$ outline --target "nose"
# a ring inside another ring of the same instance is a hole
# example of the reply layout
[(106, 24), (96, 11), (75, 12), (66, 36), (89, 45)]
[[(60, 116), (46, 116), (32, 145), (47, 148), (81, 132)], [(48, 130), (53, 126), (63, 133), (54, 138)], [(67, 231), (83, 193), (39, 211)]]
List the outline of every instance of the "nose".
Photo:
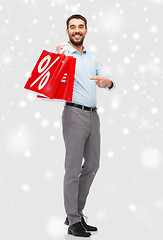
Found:
[(79, 33), (79, 29), (80, 28), (76, 27), (75, 31)]

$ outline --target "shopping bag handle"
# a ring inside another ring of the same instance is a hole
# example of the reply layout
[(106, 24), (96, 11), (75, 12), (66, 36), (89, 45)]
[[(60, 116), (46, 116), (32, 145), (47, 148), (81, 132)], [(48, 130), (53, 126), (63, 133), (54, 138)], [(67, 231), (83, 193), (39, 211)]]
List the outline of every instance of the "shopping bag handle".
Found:
[(61, 54), (67, 49), (67, 45), (66, 45), (62, 47), (60, 52), (58, 53)]

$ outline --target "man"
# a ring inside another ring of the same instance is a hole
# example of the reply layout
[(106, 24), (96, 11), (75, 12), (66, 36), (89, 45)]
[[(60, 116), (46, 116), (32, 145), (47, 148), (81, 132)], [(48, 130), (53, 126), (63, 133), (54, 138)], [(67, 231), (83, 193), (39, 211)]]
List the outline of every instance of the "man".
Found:
[[(67, 27), (66, 31), (70, 40), (67, 45), (68, 50), (67, 54), (76, 58), (76, 64), (73, 95), (72, 103), (68, 102), (65, 105), (62, 116), (63, 134), (66, 152), (65, 157), (64, 195), (64, 199), (65, 209), (67, 216), (65, 224), (69, 225), (68, 234), (71, 234), (75, 236), (88, 237), (91, 235), (90, 231), (97, 231), (97, 227), (89, 226), (85, 221), (83, 211), (90, 188), (96, 173), (99, 167), (100, 153), (100, 124), (96, 106), (96, 85), (101, 88), (111, 89), (114, 85), (114, 83), (110, 76), (107, 76), (104, 68), (96, 55), (87, 51), (83, 46), (83, 42), (87, 32), (87, 21), (82, 15), (73, 15), (67, 19)], [(57, 47), (57, 52), (59, 53), (63, 46), (62, 44)]]

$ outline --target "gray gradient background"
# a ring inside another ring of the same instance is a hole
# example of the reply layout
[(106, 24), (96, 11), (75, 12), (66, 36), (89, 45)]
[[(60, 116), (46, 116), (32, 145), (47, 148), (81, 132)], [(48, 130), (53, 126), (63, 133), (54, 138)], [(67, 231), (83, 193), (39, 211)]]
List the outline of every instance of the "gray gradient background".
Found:
[(101, 151), (101, 165), (90, 192), (85, 210), (89, 223), (99, 226), (99, 232), (90, 238), (97, 240), (163, 240), (162, 226), (163, 222), (162, 151), (162, 100), (161, 96), (163, 76), (162, 67), (162, 45), (163, 39), (162, 26), (163, 0), (122, 0), (118, 1), (94, 0), (84, 1), (66, 0), (0, 0), (0, 240), (15, 239), (19, 240), (40, 239), (55, 239), (60, 240), (77, 238), (67, 235), (67, 228), (63, 223), (65, 217), (62, 187), (64, 168), (64, 144), (62, 136), (61, 117), (63, 106), (63, 102), (44, 101), (36, 98), (36, 94), (22, 89), (43, 49), (55, 52), (55, 46), (68, 40), (65, 30), (65, 21), (72, 13), (82, 13), (88, 20), (88, 27), (89, 31), (85, 41), (87, 49), (96, 53), (116, 82), (116, 90), (108, 92), (103, 89), (98, 89), (98, 104), (101, 123), (102, 144)]

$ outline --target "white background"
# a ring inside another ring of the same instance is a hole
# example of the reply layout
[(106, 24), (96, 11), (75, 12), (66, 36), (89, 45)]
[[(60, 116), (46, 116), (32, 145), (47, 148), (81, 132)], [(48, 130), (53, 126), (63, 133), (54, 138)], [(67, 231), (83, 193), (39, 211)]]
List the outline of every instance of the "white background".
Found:
[(110, 92), (98, 88), (98, 105), (101, 122), (102, 145), (101, 150), (101, 165), (90, 192), (85, 210), (89, 223), (98, 227), (99, 231), (90, 238), (97, 240), (162, 240), (163, 207), (162, 146), (163, 131), (162, 124), (162, 83), (163, 79), (162, 64), (162, 44), (163, 40), (162, 27), (163, 0), (122, 0), (118, 1), (94, 0), (13, 0), (0, 0), (0, 239), (4, 240), (15, 239), (19, 240), (40, 239), (53, 240), (76, 239), (67, 235), (67, 227), (63, 224), (65, 217), (62, 186), (64, 171), (64, 144), (62, 136), (61, 116), (64, 104), (60, 102), (49, 102), (37, 99), (35, 94), (24, 89), (25, 84), (35, 64), (43, 49), (54, 52), (57, 44), (67, 42), (66, 27), (65, 23), (67, 18), (74, 13), (84, 14), (88, 21), (88, 32), (85, 42), (85, 47), (92, 52), (96, 53), (117, 84), (115, 90)]

